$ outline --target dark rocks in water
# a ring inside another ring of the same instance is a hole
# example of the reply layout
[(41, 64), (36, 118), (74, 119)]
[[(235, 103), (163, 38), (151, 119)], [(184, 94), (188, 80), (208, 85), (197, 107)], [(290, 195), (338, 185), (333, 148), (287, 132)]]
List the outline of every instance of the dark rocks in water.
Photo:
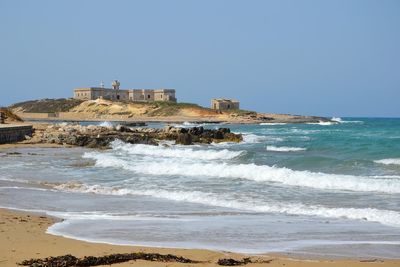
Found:
[[(187, 145), (194, 143), (206, 143), (208, 144), (214, 142), (242, 142), (242, 134), (237, 134), (231, 133), (229, 128), (209, 129), (205, 129), (202, 127), (196, 127), (185, 129), (187, 128), (175, 128), (171, 127), (165, 130), (169, 133), (173, 132), (178, 132), (179, 140), (176, 139), (176, 143)], [(190, 141), (191, 136), (191, 143)]]
[(63, 124), (64, 125), (51, 125), (46, 128), (36, 129), (32, 138), (27, 143), (49, 143), (96, 148), (108, 148), (111, 142), (115, 140), (120, 140), (127, 143), (136, 144), (142, 144), (157, 145), (160, 140), (174, 140), (176, 144), (189, 145), (196, 143), (227, 142), (238, 142), (242, 141), (242, 135), (231, 133), (229, 128), (211, 129), (204, 129), (203, 127), (183, 128), (179, 128), (168, 126), (163, 129), (151, 128), (132, 128), (122, 125), (114, 127), (91, 126), (87, 126)]
[(251, 258), (244, 258), (244, 259), (239, 261), (231, 258), (227, 259), (226, 258), (222, 259), (219, 259), (217, 263), (222, 266), (238, 266), (245, 265), (253, 262), (249, 259)]
[(78, 258), (74, 256), (70, 255), (59, 256), (55, 257), (50, 257), (42, 259), (35, 259), (25, 260), (18, 265), (37, 267), (57, 267), (80, 266), (87, 266), (110, 265), (115, 263), (119, 263), (126, 262), (132, 260), (141, 260), (163, 262), (195, 263), (199, 263), (200, 262), (186, 258), (170, 254), (165, 255), (156, 253), (134, 253), (114, 254), (103, 256), (98, 257), (92, 256), (87, 256), (83, 258)]
[(178, 135), (176, 139), (176, 144), (189, 145), (193, 144), (192, 141), (192, 135), (188, 133), (182, 133), (178, 134)]

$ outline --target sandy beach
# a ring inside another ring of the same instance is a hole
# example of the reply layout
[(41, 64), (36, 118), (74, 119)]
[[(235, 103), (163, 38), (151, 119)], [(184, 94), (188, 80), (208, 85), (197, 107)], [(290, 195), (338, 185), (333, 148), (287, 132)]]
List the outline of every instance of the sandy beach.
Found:
[[(119, 246), (84, 242), (46, 234), (46, 229), (55, 222), (57, 219), (38, 214), (34, 214), (23, 212), (0, 209), (0, 266), (15, 266), (24, 260), (35, 258), (43, 258), (51, 256), (57, 256), (69, 254), (79, 257), (90, 256), (101, 256), (119, 253), (127, 253), (138, 252), (168, 254), (180, 256), (201, 262), (193, 264), (170, 262), (152, 262), (140, 260), (116, 264), (112, 265), (119, 266), (219, 266), (217, 263), (219, 259), (230, 258), (240, 260), (249, 256), (226, 252), (217, 252), (205, 250), (181, 249), (155, 248), (128, 246)], [(271, 267), (280, 266), (373, 266), (400, 266), (400, 260), (334, 260), (326, 259), (322, 260), (289, 258), (284, 256), (272, 255), (264, 255), (262, 256), (250, 256), (251, 260), (256, 263), (250, 263), (245, 266), (267, 266)]]

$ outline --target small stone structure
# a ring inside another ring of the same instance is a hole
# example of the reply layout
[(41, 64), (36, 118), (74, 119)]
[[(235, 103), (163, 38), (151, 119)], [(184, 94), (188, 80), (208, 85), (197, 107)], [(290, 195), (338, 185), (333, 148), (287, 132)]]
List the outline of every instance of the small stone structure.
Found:
[(141, 101), (145, 102), (158, 101), (167, 101), (176, 102), (175, 89), (123, 89), (125, 90), (120, 89), (120, 83), (117, 79), (112, 82), (112, 88), (104, 88), (102, 82), (100, 87), (78, 88), (74, 89), (74, 98), (84, 100), (94, 100), (100, 98), (112, 100), (120, 100)]
[(32, 126), (30, 125), (3, 125), (1, 126), (0, 127), (0, 144), (11, 143), (21, 141), (26, 139), (26, 136), (32, 136), (33, 130)]
[(211, 109), (218, 110), (232, 110), (239, 109), (239, 101), (231, 99), (212, 99), (211, 102)]

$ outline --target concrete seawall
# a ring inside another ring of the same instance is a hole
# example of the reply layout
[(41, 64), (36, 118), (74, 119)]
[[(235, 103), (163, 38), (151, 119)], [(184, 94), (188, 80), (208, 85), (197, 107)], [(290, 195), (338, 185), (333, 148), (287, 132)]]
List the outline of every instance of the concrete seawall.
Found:
[(32, 137), (33, 129), (31, 125), (4, 125), (0, 124), (0, 144), (11, 143), (20, 141), (25, 140), (25, 136), (27, 135)]

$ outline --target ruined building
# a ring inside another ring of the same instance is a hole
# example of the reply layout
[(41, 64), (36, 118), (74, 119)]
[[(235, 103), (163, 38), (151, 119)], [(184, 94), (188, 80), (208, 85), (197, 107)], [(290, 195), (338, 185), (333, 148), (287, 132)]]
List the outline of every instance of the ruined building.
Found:
[(218, 110), (230, 110), (239, 109), (239, 101), (231, 99), (212, 99), (211, 102), (211, 109)]
[(117, 79), (112, 82), (112, 88), (104, 88), (103, 82), (99, 87), (78, 88), (74, 89), (74, 98), (84, 100), (106, 99), (111, 100), (148, 101), (167, 101), (176, 102), (177, 100), (175, 96), (175, 89), (120, 89), (120, 83)]

